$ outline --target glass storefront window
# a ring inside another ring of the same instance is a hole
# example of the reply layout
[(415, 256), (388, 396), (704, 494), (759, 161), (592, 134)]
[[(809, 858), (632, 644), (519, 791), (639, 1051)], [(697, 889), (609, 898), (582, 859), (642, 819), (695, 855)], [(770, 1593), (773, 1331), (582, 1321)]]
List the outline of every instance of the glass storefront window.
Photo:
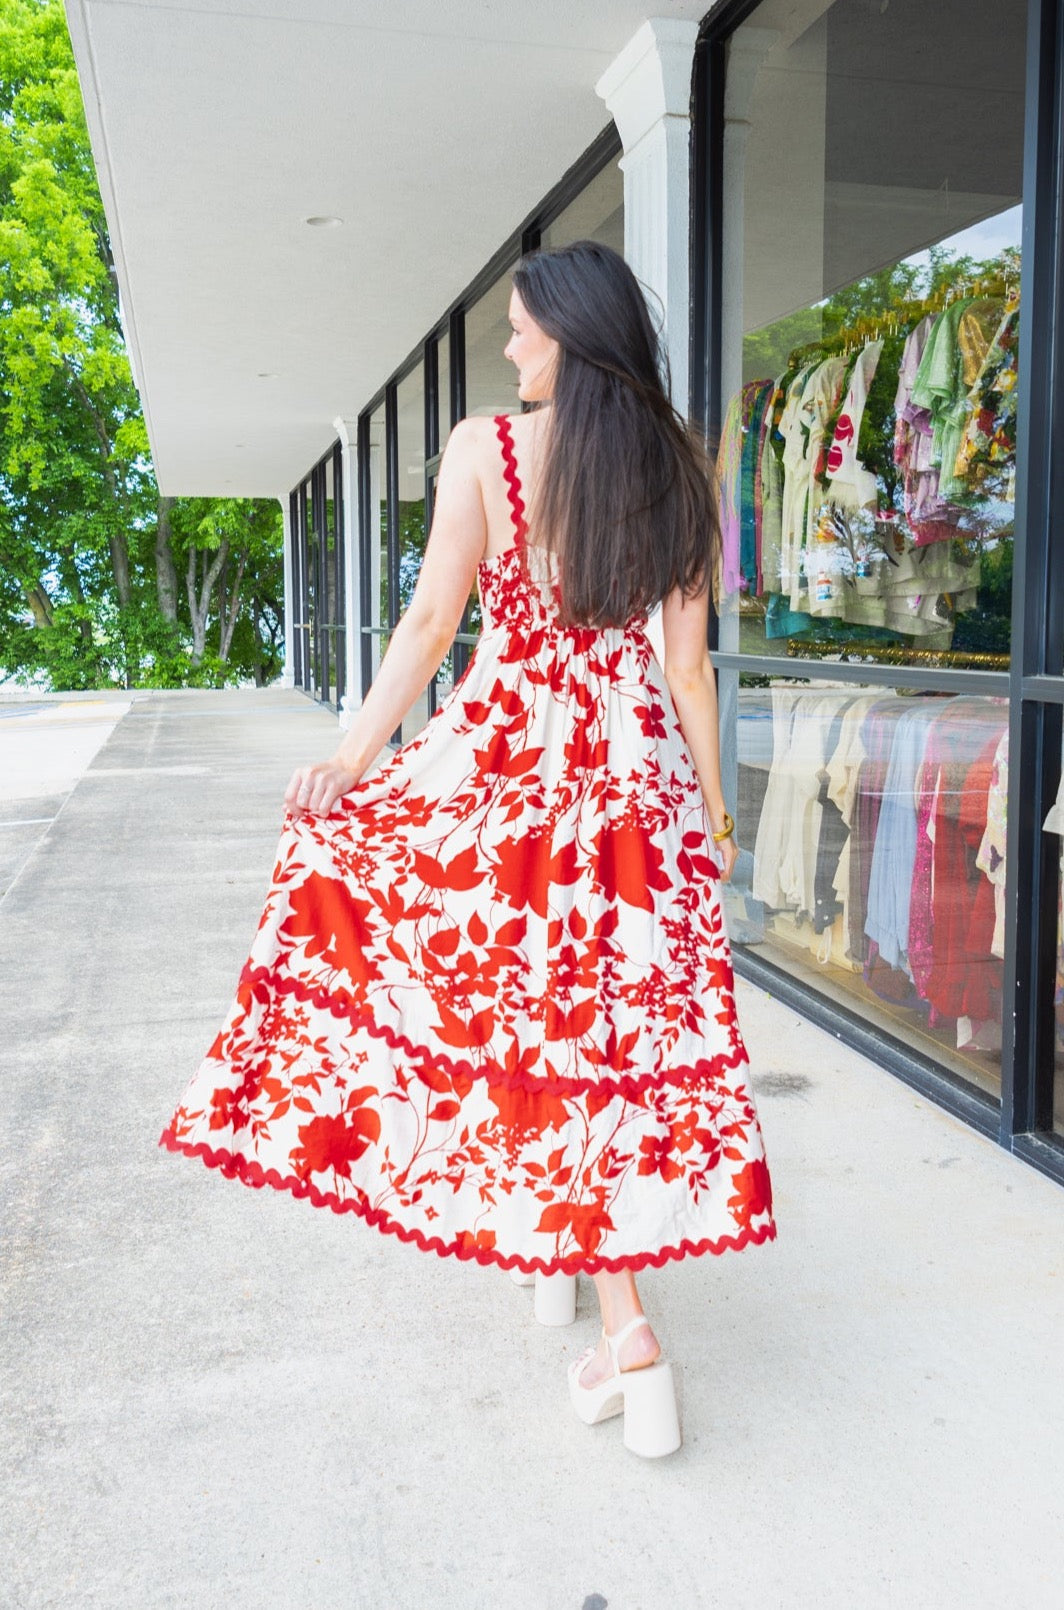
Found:
[(765, 0), (729, 40), (725, 104), (722, 424), (719, 461), (725, 529), (721, 648), (764, 655), (1004, 670), (1008, 663), (1014, 503), (1026, 0), (986, 0), (929, 6), (863, 4), (853, 0)]
[[(423, 365), (419, 364), (397, 385), (398, 519), (398, 595), (396, 617), (403, 615), (411, 600), (424, 556), (427, 537), (425, 486), (425, 414)], [(424, 694), (403, 722), (402, 737), (406, 742), (423, 726), (429, 712)]]
[(441, 450), (446, 444), (451, 428), (450, 395), (451, 377), (450, 350), (450, 336), (445, 332), (437, 340), (438, 400), (438, 439)]
[(385, 411), (383, 403), (370, 415), (368, 466), (369, 493), (368, 504), (368, 530), (364, 534), (364, 552), (368, 560), (370, 616), (364, 627), (370, 643), (369, 665), (370, 680), (376, 676), (385, 647), (385, 633), (390, 624), (387, 522), (387, 482), (385, 468)]
[(510, 336), (508, 315), (512, 270), (507, 270), (468, 310), (465, 315), (466, 415), (491, 415), (519, 412), (516, 369), (503, 355)]
[(1056, 799), (1043, 824), (1044, 832), (1057, 836), (1050, 841), (1056, 848), (1057, 873), (1056, 882), (1056, 962), (1053, 982), (1054, 994), (1054, 1059), (1050, 1127), (1059, 1136), (1064, 1136), (1064, 777), (1061, 778)]
[(304, 482), (299, 493), (304, 514), (305, 573), (306, 579), (305, 602), (305, 641), (308, 653), (309, 689), (315, 697), (321, 696), (322, 678), (321, 648), (319, 626), (322, 615), (322, 584), (320, 554), (313, 488), (313, 477)]
[(738, 689), (736, 822), (743, 853), (725, 897), (733, 943), (749, 947), (995, 1096), (1000, 1092), (1008, 705), (1004, 699), (943, 695), (767, 678)]
[(586, 239), (606, 245), (624, 255), (624, 216), (623, 175), (617, 162), (608, 164), (541, 233), (541, 247), (552, 248)]

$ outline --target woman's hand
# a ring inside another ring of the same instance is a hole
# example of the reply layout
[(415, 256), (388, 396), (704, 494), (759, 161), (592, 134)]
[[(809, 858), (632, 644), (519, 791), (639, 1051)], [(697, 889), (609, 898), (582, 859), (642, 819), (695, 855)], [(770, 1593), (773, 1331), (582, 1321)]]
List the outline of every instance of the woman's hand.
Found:
[(720, 866), (719, 875), (720, 880), (725, 883), (730, 881), (740, 851), (733, 835), (715, 844)]
[(358, 782), (358, 774), (352, 769), (334, 760), (299, 768), (293, 774), (285, 794), (285, 804), (293, 816), (298, 817), (307, 814), (327, 815), (337, 800)]

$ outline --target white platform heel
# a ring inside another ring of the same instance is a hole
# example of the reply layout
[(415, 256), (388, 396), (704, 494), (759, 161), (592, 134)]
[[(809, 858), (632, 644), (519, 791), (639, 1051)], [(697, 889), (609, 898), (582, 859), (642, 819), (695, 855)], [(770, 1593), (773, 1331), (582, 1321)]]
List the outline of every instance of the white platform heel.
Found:
[(566, 1326), (574, 1322), (576, 1314), (576, 1277), (560, 1273), (546, 1275), (542, 1273), (528, 1274), (515, 1267), (510, 1273), (510, 1277), (515, 1285), (525, 1287), (534, 1285), (535, 1289), (533, 1310), (535, 1319), (542, 1325), (554, 1327)]
[(574, 1322), (576, 1315), (576, 1277), (562, 1273), (548, 1274), (537, 1273), (535, 1279), (534, 1306), (534, 1317), (541, 1325), (556, 1327), (566, 1326)]
[(612, 1337), (603, 1332), (613, 1369), (612, 1375), (591, 1387), (582, 1387), (579, 1376), (595, 1349), (590, 1349), (569, 1366), (568, 1377), (571, 1400), (578, 1417), (586, 1424), (591, 1425), (621, 1413), (624, 1417), (624, 1444), (633, 1453), (646, 1458), (662, 1457), (676, 1451), (682, 1442), (677, 1410), (672, 1365), (662, 1360), (642, 1368), (622, 1372), (619, 1367), (619, 1352), (625, 1340), (638, 1328), (650, 1322), (640, 1314)]

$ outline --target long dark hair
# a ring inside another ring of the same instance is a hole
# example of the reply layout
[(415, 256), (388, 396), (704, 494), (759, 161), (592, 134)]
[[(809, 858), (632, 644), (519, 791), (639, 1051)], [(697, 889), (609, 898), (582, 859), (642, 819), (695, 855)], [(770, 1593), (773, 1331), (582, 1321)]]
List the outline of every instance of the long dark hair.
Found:
[(558, 554), (562, 618), (571, 624), (596, 627), (619, 626), (648, 611), (677, 588), (692, 597), (708, 582), (719, 546), (719, 521), (713, 477), (705, 450), (669, 400), (667, 359), (636, 276), (619, 253), (587, 239), (558, 249), (533, 251), (520, 259), (512, 279), (527, 313), (560, 347), (538, 491), (530, 515), (533, 539)]

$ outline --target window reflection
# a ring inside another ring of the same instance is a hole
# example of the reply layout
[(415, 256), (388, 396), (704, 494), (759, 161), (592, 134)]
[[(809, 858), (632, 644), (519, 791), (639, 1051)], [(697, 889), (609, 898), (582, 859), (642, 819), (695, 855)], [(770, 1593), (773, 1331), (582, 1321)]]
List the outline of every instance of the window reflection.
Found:
[(512, 288), (512, 266), (467, 310), (465, 317), (466, 378), (466, 415), (491, 415), (521, 411), (517, 393), (517, 377), (515, 368), (503, 355), (510, 333), (508, 318), (509, 301)]
[(582, 239), (594, 240), (624, 254), (623, 174), (617, 162), (610, 162), (541, 233), (541, 246), (552, 249)]

